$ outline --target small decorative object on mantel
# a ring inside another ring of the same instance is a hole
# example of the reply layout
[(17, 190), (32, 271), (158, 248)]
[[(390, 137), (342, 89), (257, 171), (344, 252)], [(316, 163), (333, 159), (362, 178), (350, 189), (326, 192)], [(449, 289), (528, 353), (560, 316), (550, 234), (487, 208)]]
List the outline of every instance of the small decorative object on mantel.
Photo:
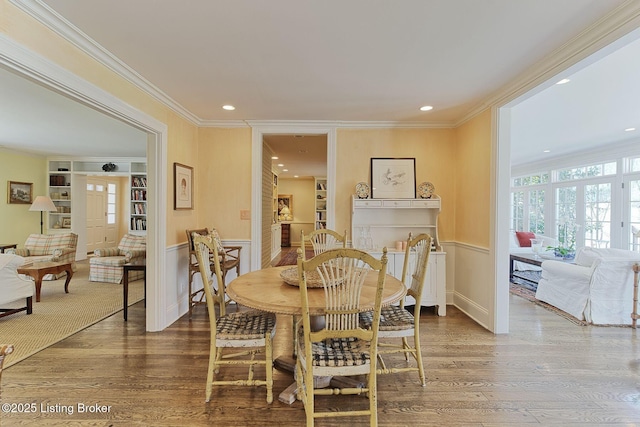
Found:
[(356, 196), (360, 199), (365, 199), (369, 198), (370, 190), (369, 186), (367, 183), (363, 182), (359, 182), (355, 187)]
[(434, 185), (430, 182), (424, 182), (420, 184), (419, 185), (417, 191), (419, 197), (423, 199), (427, 199), (431, 198), (434, 194), (435, 189)]
[(109, 162), (110, 163), (107, 163), (102, 166), (102, 170), (106, 172), (112, 172), (116, 170), (118, 166), (113, 163)]

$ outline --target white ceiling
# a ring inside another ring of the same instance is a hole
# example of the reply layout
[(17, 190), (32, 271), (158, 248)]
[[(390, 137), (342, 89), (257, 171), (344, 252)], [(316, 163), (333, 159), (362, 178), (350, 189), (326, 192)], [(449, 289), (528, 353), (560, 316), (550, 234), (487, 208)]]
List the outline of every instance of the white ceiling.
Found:
[[(313, 120), (454, 124), (528, 69), (625, 1), (621, 0), (491, 0), (406, 0), (393, 2), (365, 0), (327, 0), (319, 1), (275, 0), (270, 2), (195, 0), (187, 2), (148, 0), (93, 0), (90, 7), (79, 7), (77, 0), (47, 0), (34, 2), (49, 7), (206, 125), (215, 121), (270, 120)], [(639, 75), (638, 54), (625, 53), (615, 60), (603, 61), (582, 80), (576, 73), (568, 85), (553, 87), (514, 109), (513, 152), (530, 161), (544, 142), (570, 151), (588, 144), (618, 140), (620, 127), (640, 127), (638, 87), (627, 86), (622, 76), (602, 81), (601, 73), (611, 76), (612, 69)], [(143, 138), (137, 130), (125, 135), (122, 123), (110, 119), (100, 125), (83, 118), (64, 122), (59, 113), (81, 114), (67, 102), (61, 105), (42, 101), (43, 91), (31, 90), (2, 72), (0, 76), (0, 145), (54, 149), (56, 153), (126, 156), (144, 147), (128, 141)], [(624, 114), (612, 107), (620, 105), (631, 123), (622, 124)], [(434, 110), (422, 113), (417, 108), (428, 103)], [(13, 108), (18, 97), (23, 101), (25, 110)], [(223, 104), (235, 104), (236, 111), (221, 110)], [(33, 113), (51, 103), (50, 112)], [(633, 56), (634, 62), (622, 65), (620, 61)], [(617, 97), (623, 92), (626, 105)], [(515, 164), (523, 160), (514, 155)], [(576, 105), (565, 106), (569, 99)]]

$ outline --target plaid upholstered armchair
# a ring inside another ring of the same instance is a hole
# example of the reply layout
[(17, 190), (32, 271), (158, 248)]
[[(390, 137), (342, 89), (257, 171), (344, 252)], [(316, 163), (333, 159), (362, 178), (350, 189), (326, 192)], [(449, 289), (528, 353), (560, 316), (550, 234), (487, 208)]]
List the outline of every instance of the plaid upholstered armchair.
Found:
[[(77, 270), (75, 261), (78, 236), (76, 233), (64, 233), (47, 235), (41, 234), (30, 234), (26, 240), (23, 248), (11, 249), (6, 250), (5, 253), (18, 255), (24, 258), (25, 263), (34, 262), (61, 262), (70, 263), (74, 272)], [(62, 273), (58, 275), (48, 274), (42, 280), (54, 280), (65, 275), (67, 273)]]
[[(89, 280), (96, 282), (121, 283), (123, 278), (123, 265), (128, 263), (137, 264), (144, 264), (146, 260), (146, 237), (127, 234), (121, 240), (117, 247), (98, 249), (94, 250), (94, 256), (90, 258), (90, 267)], [(129, 281), (137, 280), (143, 277), (144, 272), (140, 271), (131, 271)]]

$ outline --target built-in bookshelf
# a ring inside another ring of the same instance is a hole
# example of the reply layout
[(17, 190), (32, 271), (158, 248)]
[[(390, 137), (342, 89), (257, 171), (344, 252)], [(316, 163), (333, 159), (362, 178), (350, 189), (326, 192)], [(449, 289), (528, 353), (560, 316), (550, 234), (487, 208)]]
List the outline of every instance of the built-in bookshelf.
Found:
[(64, 160), (48, 161), (49, 189), (49, 196), (58, 210), (48, 213), (48, 227), (51, 229), (71, 229), (71, 223), (72, 204), (71, 193), (71, 178), (72, 168), (71, 161)]
[(272, 222), (275, 223), (278, 221), (278, 175), (272, 170)]
[(315, 177), (315, 229), (322, 229), (326, 228), (327, 220), (327, 181), (326, 177)]
[[(147, 205), (147, 167), (145, 159), (131, 159), (69, 158), (50, 157), (48, 161), (48, 193), (57, 209), (53, 212), (48, 212), (47, 219), (47, 226), (48, 232), (63, 232), (73, 228), (74, 233), (82, 233), (86, 220), (86, 192), (84, 188), (87, 176), (104, 176), (127, 177), (129, 187), (123, 190), (130, 193), (130, 202), (125, 207), (129, 222), (128, 227), (130, 232), (137, 234), (145, 234), (147, 224), (146, 219), (148, 210)], [(74, 208), (74, 199), (77, 204)]]
[(146, 231), (147, 225), (147, 184), (146, 163), (136, 163), (131, 163), (131, 179), (130, 177), (131, 193), (130, 220), (130, 231)]

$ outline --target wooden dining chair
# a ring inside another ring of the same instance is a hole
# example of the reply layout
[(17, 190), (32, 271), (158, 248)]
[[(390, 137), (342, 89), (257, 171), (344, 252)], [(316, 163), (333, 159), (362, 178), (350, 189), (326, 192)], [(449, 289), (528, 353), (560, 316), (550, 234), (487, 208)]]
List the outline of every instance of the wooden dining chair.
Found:
[[(189, 278), (188, 282), (189, 292), (189, 317), (191, 318), (193, 309), (196, 305), (205, 303), (204, 296), (204, 289), (193, 290), (193, 278), (195, 274), (199, 272), (199, 266), (197, 261), (193, 238), (193, 233), (206, 236), (210, 235), (216, 244), (218, 251), (223, 280), (226, 280), (226, 275), (228, 271), (235, 269), (237, 275), (239, 275), (240, 261), (240, 252), (242, 248), (239, 246), (223, 246), (220, 238), (218, 232), (214, 229), (210, 231), (207, 227), (200, 229), (187, 229), (186, 234), (188, 239), (189, 253), (189, 263), (188, 270)], [(210, 259), (211, 267), (213, 269), (213, 261)]]
[[(302, 250), (298, 250), (298, 268), (302, 313), (302, 326), (299, 333), (296, 366), (297, 396), (304, 404), (307, 426), (313, 426), (316, 418), (368, 416), (371, 425), (377, 425), (377, 398), (376, 367), (378, 324), (387, 264), (386, 247), (380, 260), (359, 249), (330, 249), (305, 262)], [(366, 394), (368, 398), (368, 409), (355, 408), (350, 410), (334, 407), (330, 410), (318, 410), (313, 397), (321, 395), (328, 395)], [(371, 328), (365, 329), (359, 325), (360, 300), (365, 279), (371, 271), (375, 275), (377, 282)], [(312, 329), (312, 320), (309, 308), (309, 287), (322, 288), (325, 300), (324, 325), (318, 330)], [(347, 376), (362, 375), (368, 376), (366, 383), (357, 383), (347, 388), (331, 389), (314, 388), (314, 377)]]
[[(206, 388), (206, 402), (210, 401), (214, 385), (227, 386), (231, 385), (246, 386), (266, 386), (267, 392), (267, 403), (273, 403), (273, 349), (272, 342), (275, 331), (276, 314), (254, 310), (226, 313), (225, 304), (225, 286), (216, 244), (210, 236), (202, 236), (194, 233), (193, 237), (199, 269), (203, 279), (205, 299), (210, 323), (210, 354), (208, 368)], [(236, 366), (239, 365), (248, 366), (249, 370), (247, 380), (216, 380), (215, 378), (222, 366)], [(255, 366), (265, 366), (265, 380), (254, 379), (254, 370)], [(242, 349), (234, 353), (222, 355), (225, 348), (231, 348)], [(213, 286), (213, 275), (218, 284), (218, 293), (214, 292)], [(209, 259), (213, 259), (214, 271), (211, 271)], [(264, 351), (264, 359), (255, 357)], [(218, 305), (218, 313), (215, 312)]]
[[(431, 236), (423, 233), (414, 238), (409, 234), (405, 253), (402, 277), (402, 282), (408, 287), (407, 294), (415, 299), (415, 305), (414, 312), (417, 316), (412, 315), (405, 307), (405, 299), (400, 300), (400, 305), (389, 306), (382, 308), (378, 334), (379, 340), (378, 358), (379, 362), (377, 374), (385, 374), (412, 371), (417, 371), (422, 387), (426, 386), (426, 381), (421, 353), (419, 323), (420, 303), (425, 282), (431, 248)], [(405, 362), (409, 360), (410, 354), (415, 361), (417, 366), (390, 367), (386, 366), (383, 356), (396, 353), (404, 354)], [(372, 327), (373, 319), (372, 313), (363, 313), (359, 316), (364, 327)], [(401, 339), (400, 343), (381, 341), (388, 338)], [(413, 343), (408, 342), (412, 336)]]
[(304, 254), (306, 254), (305, 243), (307, 239), (310, 242), (314, 252), (314, 256), (324, 252), (329, 249), (346, 248), (347, 234), (346, 229), (343, 235), (341, 235), (336, 231), (328, 229), (319, 229), (313, 231), (307, 235), (306, 240), (304, 231), (301, 231), (301, 246)]

